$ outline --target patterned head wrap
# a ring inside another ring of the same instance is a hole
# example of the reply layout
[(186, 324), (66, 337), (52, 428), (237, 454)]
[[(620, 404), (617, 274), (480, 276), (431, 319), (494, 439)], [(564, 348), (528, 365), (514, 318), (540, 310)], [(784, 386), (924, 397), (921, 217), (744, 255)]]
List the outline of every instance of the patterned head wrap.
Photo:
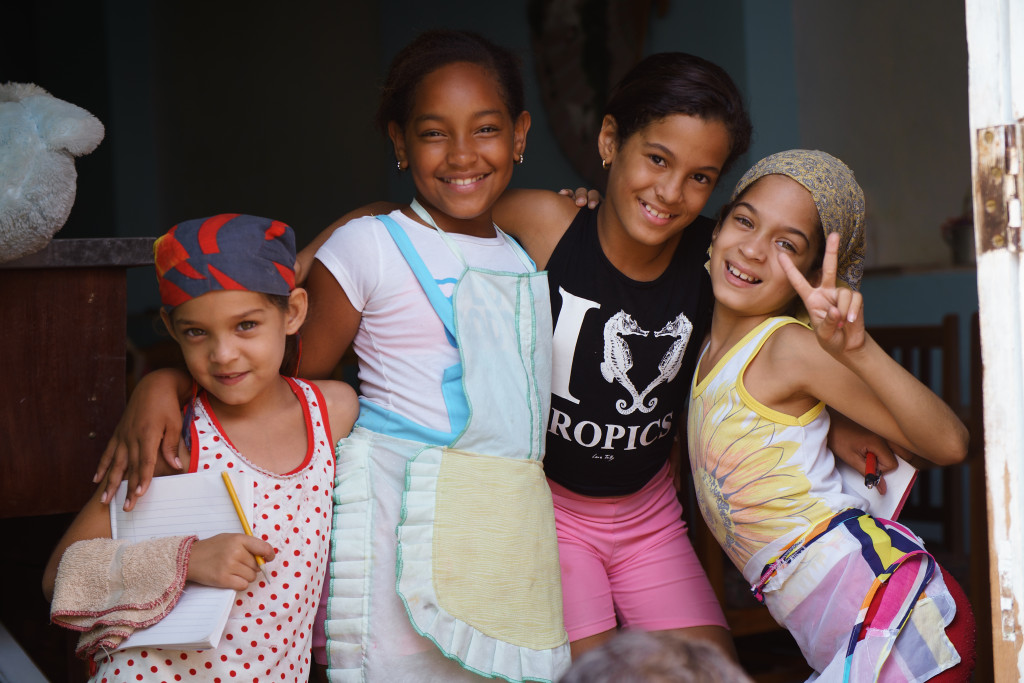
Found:
[(180, 223), (155, 241), (153, 249), (161, 299), (165, 309), (169, 310), (189, 300), (211, 291), (224, 290), (243, 290), (274, 295), (288, 295), (295, 286), (294, 266), (296, 259), (295, 239), (292, 229), (280, 221), (240, 214), (222, 214)]
[(773, 174), (784, 175), (801, 184), (813, 197), (825, 235), (836, 232), (841, 236), (838, 255), (837, 277), (854, 291), (858, 290), (863, 273), (865, 205), (864, 195), (851, 170), (840, 160), (824, 152), (815, 150), (789, 150), (765, 157), (744, 174), (733, 191), (731, 201), (735, 201), (738, 196), (759, 178)]

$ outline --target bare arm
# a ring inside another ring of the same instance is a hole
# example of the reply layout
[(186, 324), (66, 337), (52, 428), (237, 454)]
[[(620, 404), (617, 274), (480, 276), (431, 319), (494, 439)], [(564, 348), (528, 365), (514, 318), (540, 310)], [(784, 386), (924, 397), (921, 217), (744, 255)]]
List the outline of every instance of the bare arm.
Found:
[(818, 397), (853, 420), (881, 436), (939, 465), (955, 464), (963, 460), (966, 454), (968, 436), (966, 428), (948, 405), (938, 396), (893, 360), (869, 336), (864, 348), (855, 354), (848, 354), (842, 363), (832, 358), (813, 358), (810, 354), (822, 352), (809, 344), (803, 350), (807, 359), (807, 374), (801, 372), (804, 390)]
[[(186, 576), (187, 580), (205, 585), (243, 590), (257, 577), (258, 569), (254, 555), (259, 555), (269, 562), (274, 556), (274, 549), (267, 541), (240, 533), (218, 534), (207, 539), (197, 541), (193, 543)], [(59, 566), (66, 550), (76, 542), (99, 538), (110, 538), (112, 534), (110, 522), (109, 504), (102, 501), (104, 488), (99, 486), (73, 521), (52, 552), (44, 572), (42, 584), (44, 595), (49, 602), (52, 598)], [(155, 460), (155, 476), (170, 476), (178, 473), (163, 460)], [(182, 444), (178, 444), (178, 457), (188, 464), (189, 455)]]
[(830, 423), (828, 438), (828, 445), (835, 457), (849, 465), (862, 475), (867, 471), (866, 457), (869, 452), (876, 455), (879, 472), (883, 475), (877, 486), (880, 493), (884, 494), (886, 489), (884, 474), (895, 469), (897, 465), (896, 455), (909, 461), (916, 457), (913, 453), (866, 429), (833, 408), (829, 407)]
[(78, 541), (99, 538), (111, 538), (111, 532), (109, 506), (99, 500), (104, 488), (98, 487), (92, 496), (73, 521), (52, 552), (43, 574), (42, 587), (46, 600), (51, 602), (53, 594), (59, 563), (65, 551), (69, 546)]
[(579, 210), (576, 198), (544, 190), (509, 189), (504, 192), (493, 207), (493, 221), (504, 231), (516, 238), (541, 270), (545, 268), (554, 249)]
[(361, 320), (361, 312), (356, 310), (335, 278), (322, 263), (314, 260), (306, 285), (310, 300), (309, 311), (301, 330), (302, 348), (299, 370), (299, 375), (313, 379), (321, 379), (329, 377), (355, 336)]
[[(269, 562), (275, 557), (273, 547), (264, 540), (241, 533), (227, 533), (195, 541), (192, 546), (187, 568), (186, 580), (204, 585), (243, 590), (257, 577), (259, 570), (254, 555), (259, 555)], [(111, 537), (108, 506), (99, 502), (98, 496), (94, 495), (61, 539), (49, 558), (43, 577), (42, 585), (44, 596), (48, 601), (52, 600), (59, 567), (65, 551), (75, 543), (91, 539)]]
[(359, 408), (357, 395), (353, 388), (345, 382), (330, 380), (317, 380), (315, 383), (322, 393), (327, 404), (327, 412), (332, 438), (336, 441), (347, 436), (350, 432), (358, 415)]
[[(43, 575), (43, 590), (47, 600), (51, 599), (58, 567), (65, 550), (75, 542), (99, 538), (111, 538), (111, 533), (109, 504), (104, 486), (99, 486), (69, 526), (51, 554)], [(164, 476), (176, 473), (172, 466), (163, 460), (154, 460), (153, 465), (157, 476)], [(188, 455), (176, 442), (175, 449), (181, 448), (179, 455), (185, 459), (187, 465)], [(116, 483), (113, 489), (116, 493)]]
[(813, 335), (796, 326), (786, 332), (785, 350), (799, 360), (784, 366), (773, 362), (777, 375), (789, 374), (786, 382), (809, 395), (816, 397), (870, 430), (940, 465), (956, 464), (966, 456), (968, 437), (967, 429), (947, 404), (888, 355), (864, 330), (861, 295), (835, 286), (838, 235), (830, 235), (827, 243), (820, 287), (812, 287), (786, 256), (779, 257), (792, 284), (805, 303), (814, 329)]

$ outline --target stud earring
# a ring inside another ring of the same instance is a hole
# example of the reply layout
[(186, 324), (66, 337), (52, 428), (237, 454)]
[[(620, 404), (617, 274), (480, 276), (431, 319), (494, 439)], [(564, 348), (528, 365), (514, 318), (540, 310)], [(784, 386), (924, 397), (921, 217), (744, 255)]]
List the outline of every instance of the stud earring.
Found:
[(610, 164), (606, 159), (602, 158), (602, 169), (606, 170), (609, 168)]
[(397, 162), (397, 169), (400, 174), (403, 171), (402, 162), (403, 161), (399, 160)]
[(516, 161), (514, 162), (520, 165), (524, 163), (524, 155), (521, 153)]

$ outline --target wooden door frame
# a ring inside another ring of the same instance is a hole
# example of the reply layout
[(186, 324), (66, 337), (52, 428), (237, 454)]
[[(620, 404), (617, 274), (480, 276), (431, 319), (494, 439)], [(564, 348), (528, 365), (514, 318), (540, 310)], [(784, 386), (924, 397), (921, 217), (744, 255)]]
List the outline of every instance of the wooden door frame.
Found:
[[(1020, 260), (1020, 156), (1016, 156), (1017, 181), (1004, 183), (1009, 174), (992, 162), (992, 148), (1016, 137), (1024, 123), (1024, 0), (965, 0), (968, 52), (970, 127), (977, 257), (979, 312), (983, 365), (989, 369), (983, 373), (985, 451), (991, 581), (992, 628), (995, 681), (1024, 680), (1024, 656), (1022, 625), (1024, 618), (1024, 446), (1024, 362), (1022, 355), (1024, 274)], [(1005, 206), (993, 198), (992, 189), (1002, 186), (1017, 186), (1016, 207), (1012, 207), (1014, 190), (1007, 191)]]

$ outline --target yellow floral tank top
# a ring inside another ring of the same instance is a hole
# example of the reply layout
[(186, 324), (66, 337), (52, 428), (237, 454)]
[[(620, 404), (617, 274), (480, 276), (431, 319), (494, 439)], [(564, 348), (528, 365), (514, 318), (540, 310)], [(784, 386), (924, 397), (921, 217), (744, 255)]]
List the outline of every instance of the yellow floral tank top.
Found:
[(726, 553), (751, 584), (759, 577), (765, 557), (837, 511), (861, 505), (862, 500), (844, 493), (833, 455), (826, 444), (830, 418), (822, 402), (801, 416), (789, 416), (761, 404), (749, 394), (743, 383), (743, 373), (770, 335), (786, 324), (803, 324), (791, 317), (775, 317), (759, 325), (725, 355), (699, 384), (694, 376), (689, 408), (687, 437), (697, 500), (704, 519)]

